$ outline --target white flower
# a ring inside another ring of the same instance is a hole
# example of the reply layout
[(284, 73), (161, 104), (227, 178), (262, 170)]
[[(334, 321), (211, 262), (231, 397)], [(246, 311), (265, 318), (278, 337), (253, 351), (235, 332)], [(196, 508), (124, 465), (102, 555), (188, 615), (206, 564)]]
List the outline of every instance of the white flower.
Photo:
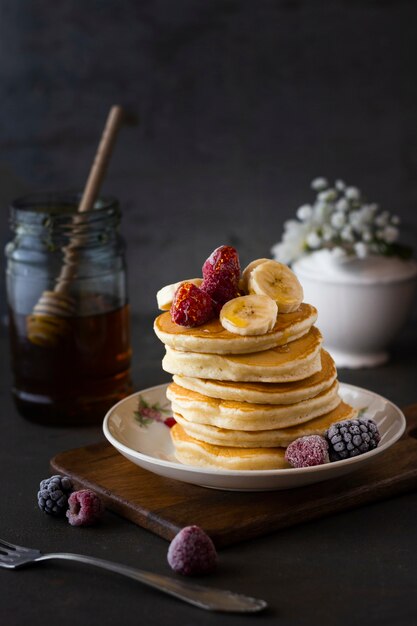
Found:
[(322, 229), (322, 235), (323, 241), (327, 242), (332, 240), (336, 235), (336, 230), (335, 230), (328, 224), (323, 224)]
[(345, 214), (341, 212), (338, 212), (331, 215), (331, 225), (335, 228), (340, 230), (345, 224), (346, 218), (345, 219)]
[(326, 178), (322, 177), (317, 177), (312, 181), (311, 186), (313, 190), (319, 191), (327, 188), (328, 186), (328, 182)]
[(339, 247), (334, 247), (331, 252), (333, 257), (337, 259), (338, 258), (342, 258), (346, 256), (346, 252), (343, 248)]
[(394, 226), (386, 226), (383, 231), (382, 236), (383, 239), (388, 243), (393, 243), (398, 239), (399, 235), (399, 229)]
[(330, 202), (336, 199), (337, 195), (337, 192), (333, 189), (328, 189), (324, 191), (321, 191), (317, 196), (319, 201), (326, 202)]
[(317, 193), (315, 202), (300, 205), (296, 212), (297, 219), (286, 220), (281, 241), (271, 248), (274, 259), (289, 264), (314, 250), (322, 248), (329, 250), (336, 257), (354, 254), (358, 258), (364, 258), (370, 254), (391, 254), (396, 252), (394, 244), (399, 236), (398, 225), (401, 221), (397, 215), (392, 215), (387, 211), (380, 211), (378, 204), (365, 202), (359, 189), (353, 186), (347, 186), (343, 180), (337, 179), (331, 188), (326, 178), (320, 177), (313, 180), (311, 186)]
[(359, 210), (351, 211), (349, 215), (349, 221), (352, 227), (357, 233), (361, 233), (364, 227), (364, 222), (365, 222), (363, 213)]
[(300, 206), (297, 211), (296, 214), (298, 218), (299, 219), (303, 221), (310, 219), (313, 213), (313, 211), (312, 206), (308, 204), (303, 204), (305, 205)]
[(345, 198), (340, 198), (336, 203), (335, 207), (337, 209), (336, 210), (344, 212), (348, 210), (349, 208), (349, 203), (347, 199)]
[(353, 247), (355, 252), (359, 259), (360, 258), (365, 258), (368, 254), (368, 248), (366, 244), (362, 242), (356, 242)]
[(348, 225), (347, 225), (342, 229), (341, 233), (341, 237), (344, 241), (351, 242), (353, 241), (353, 234), (352, 227)]
[(384, 211), (378, 215), (375, 219), (375, 224), (379, 227), (384, 227), (388, 224), (389, 220), (389, 213), (386, 211)]
[(360, 212), (363, 218), (363, 222), (367, 222), (369, 223), (373, 220), (374, 210), (373, 205), (364, 204), (360, 210)]
[(307, 245), (311, 248), (316, 249), (320, 247), (322, 241), (317, 232), (313, 231), (307, 234), (306, 241)]
[(320, 226), (326, 222), (327, 222), (332, 212), (332, 206), (325, 202), (319, 201), (314, 204), (313, 211), (313, 221), (315, 225)]
[(345, 190), (345, 195), (348, 199), (353, 200), (358, 200), (360, 197), (360, 191), (358, 188), (351, 186), (352, 187), (347, 187)]
[(296, 220), (288, 220), (284, 222), (284, 231), (287, 235), (288, 234), (292, 232), (298, 232), (301, 227), (301, 224)]

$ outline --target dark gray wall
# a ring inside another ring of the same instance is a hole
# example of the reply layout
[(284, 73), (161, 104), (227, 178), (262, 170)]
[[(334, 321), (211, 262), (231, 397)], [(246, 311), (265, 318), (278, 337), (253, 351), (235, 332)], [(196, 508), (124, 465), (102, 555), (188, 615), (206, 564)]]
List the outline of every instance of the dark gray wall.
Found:
[(123, 231), (127, 240), (131, 298), (134, 312), (150, 312), (154, 307), (154, 293), (162, 284), (197, 274), (210, 250), (224, 242), (238, 246), (243, 264), (257, 256), (265, 256), (280, 237), (282, 222), (293, 214), (298, 205), (309, 198), (309, 181), (316, 175), (340, 177), (361, 187), (368, 197), (403, 217), (406, 242), (417, 242), (417, 2), (407, 1), (221, 0), (99, 0), (52, 2), (48, 0), (0, 0), (0, 202), (0, 243), (8, 240), (7, 204), (13, 196), (28, 191), (82, 187), (110, 104), (120, 102), (129, 104), (141, 115), (140, 127), (122, 129), (104, 189), (120, 198), (124, 209)]

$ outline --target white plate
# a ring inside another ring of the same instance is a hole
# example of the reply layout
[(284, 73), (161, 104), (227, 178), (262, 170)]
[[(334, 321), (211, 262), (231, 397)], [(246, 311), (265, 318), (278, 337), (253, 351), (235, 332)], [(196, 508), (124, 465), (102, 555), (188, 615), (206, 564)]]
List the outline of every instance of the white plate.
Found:
[(358, 469), (376, 458), (396, 442), (404, 432), (406, 423), (404, 415), (398, 407), (386, 399), (372, 392), (348, 384), (340, 384), (340, 393), (343, 399), (353, 406), (362, 409), (362, 416), (374, 419), (378, 426), (381, 434), (381, 442), (377, 448), (357, 457), (314, 467), (271, 470), (238, 471), (202, 468), (182, 464), (176, 460), (168, 426), (163, 421), (172, 415), (170, 403), (165, 396), (167, 385), (160, 385), (140, 391), (122, 400), (109, 410), (104, 420), (103, 429), (105, 437), (120, 453), (135, 464), (152, 472), (172, 479), (217, 489), (247, 491), (276, 490), (298, 487), (334, 478)]

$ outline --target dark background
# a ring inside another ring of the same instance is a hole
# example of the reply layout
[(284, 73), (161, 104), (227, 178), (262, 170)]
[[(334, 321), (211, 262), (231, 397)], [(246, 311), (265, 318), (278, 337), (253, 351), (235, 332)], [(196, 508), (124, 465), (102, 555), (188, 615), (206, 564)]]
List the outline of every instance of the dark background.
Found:
[(405, 242), (416, 243), (417, 167), (417, 2), (409, 1), (205, 0), (98, 0), (55, 2), (48, 0), (0, 0), (0, 244), (8, 241), (7, 207), (10, 199), (25, 192), (83, 187), (109, 107), (114, 103), (126, 103), (140, 115), (140, 126), (122, 130), (103, 190), (119, 197), (124, 210), (123, 231), (128, 244), (129, 284), (133, 312), (148, 314), (155, 309), (155, 291), (164, 284), (199, 274), (201, 265), (213, 248), (225, 242), (238, 246), (243, 264), (258, 256), (267, 256), (281, 234), (283, 220), (293, 216), (297, 207), (310, 198), (309, 183), (314, 176), (339, 177), (361, 188), (367, 197), (402, 217)]

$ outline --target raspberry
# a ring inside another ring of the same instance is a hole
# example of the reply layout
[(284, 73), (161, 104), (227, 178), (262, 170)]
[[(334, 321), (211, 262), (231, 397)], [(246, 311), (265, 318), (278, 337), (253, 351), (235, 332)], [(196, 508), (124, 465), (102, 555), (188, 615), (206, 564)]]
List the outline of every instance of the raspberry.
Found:
[(72, 492), (68, 500), (69, 508), (66, 513), (69, 523), (74, 526), (89, 526), (98, 522), (104, 511), (104, 507), (100, 499), (96, 493), (87, 489)]
[(323, 437), (318, 435), (302, 436), (294, 441), (287, 447), (285, 454), (286, 461), (292, 466), (296, 468), (307, 467), (319, 465), (329, 462), (328, 447), (327, 440)]
[(214, 305), (210, 296), (204, 291), (190, 282), (183, 282), (176, 292), (171, 307), (171, 317), (173, 322), (182, 326), (189, 327), (194, 327), (202, 324), (214, 317)]
[(183, 575), (195, 575), (208, 573), (212, 571), (216, 568), (218, 559), (215, 547), (209, 536), (198, 526), (192, 525), (183, 528), (174, 538), (170, 544), (168, 551), (167, 558), (170, 567), (176, 572)]
[(216, 276), (217, 275), (204, 279), (200, 287), (205, 292), (212, 298), (216, 305), (214, 305), (216, 314), (219, 314), (220, 310), (224, 304), (230, 300), (239, 296), (240, 294), (238, 290), (237, 285), (229, 276)]
[(228, 301), (240, 295), (238, 284), (240, 276), (240, 265), (237, 251), (232, 246), (222, 246), (213, 251), (202, 267), (203, 281), (200, 286), (201, 290), (205, 291), (215, 302), (215, 308), (216, 314), (219, 314), (221, 307)]
[(325, 434), (329, 447), (330, 461), (336, 461), (357, 456), (376, 448), (381, 438), (377, 425), (372, 419), (358, 418), (357, 419), (345, 420), (331, 425)]
[(68, 506), (68, 497), (72, 490), (73, 486), (71, 480), (66, 476), (55, 475), (40, 482), (40, 488), (37, 495), (38, 499), (38, 505), (40, 509), (49, 514), (56, 516), (63, 516)]
[(240, 275), (240, 264), (238, 254), (235, 248), (231, 246), (227, 246), (223, 245), (214, 250), (204, 263), (202, 270), (203, 278), (206, 279), (212, 278), (218, 276), (228, 276), (230, 280), (237, 285)]

